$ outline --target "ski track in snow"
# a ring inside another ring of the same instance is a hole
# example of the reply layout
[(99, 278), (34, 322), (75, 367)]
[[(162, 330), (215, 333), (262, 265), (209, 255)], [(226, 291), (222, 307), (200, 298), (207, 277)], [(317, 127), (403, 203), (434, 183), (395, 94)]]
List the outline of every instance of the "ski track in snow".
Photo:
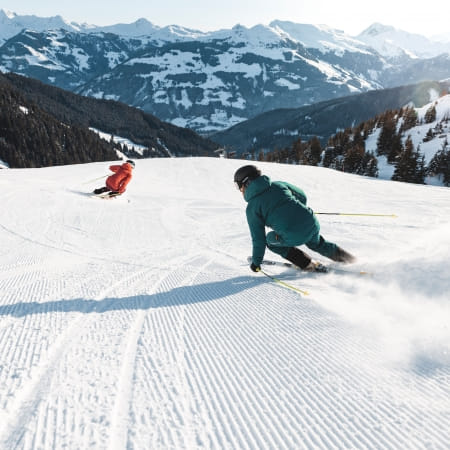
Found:
[[(267, 269), (282, 279), (312, 293), (305, 298), (249, 271), (246, 258), (251, 250), (243, 200), (232, 186), (232, 174), (243, 162), (200, 158), (139, 161), (127, 198), (101, 202), (76, 193), (93, 188), (79, 183), (104, 171), (105, 164), (0, 172), (2, 190), (0, 226), (0, 449), (198, 449), (399, 449), (449, 449), (450, 411), (449, 284), (448, 227), (450, 206), (448, 190), (382, 182), (312, 168), (262, 164), (264, 170), (276, 179), (286, 179), (306, 189), (310, 203), (325, 209), (355, 209), (355, 204), (399, 213), (399, 220), (338, 217), (320, 218), (324, 234), (359, 254), (370, 254), (360, 265), (374, 272), (372, 278), (346, 274), (308, 275), (280, 268)], [(429, 280), (422, 273), (422, 262), (428, 253)], [(323, 184), (339, 182), (340, 197)]]

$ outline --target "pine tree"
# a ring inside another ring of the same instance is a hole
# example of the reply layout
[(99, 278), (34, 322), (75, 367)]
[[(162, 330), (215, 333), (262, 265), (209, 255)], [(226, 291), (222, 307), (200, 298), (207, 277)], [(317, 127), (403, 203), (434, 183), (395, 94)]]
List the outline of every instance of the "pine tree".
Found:
[(401, 128), (401, 132), (404, 132), (416, 126), (417, 124), (417, 113), (414, 108), (410, 107), (405, 110), (403, 117), (403, 122)]
[(395, 133), (392, 137), (390, 147), (388, 150), (387, 155), (387, 159), (389, 163), (393, 164), (396, 160), (398, 156), (401, 152), (403, 148), (401, 139), (401, 135), (399, 133)]
[(430, 128), (429, 129), (427, 132), (425, 137), (423, 138), (423, 142), (427, 142), (433, 139), (434, 135), (433, 130), (434, 129)]
[(434, 105), (430, 106), (426, 112), (424, 118), (426, 124), (431, 123), (435, 121), (436, 120), (436, 116), (437, 114), (435, 105), (433, 104)]
[(445, 141), (442, 146), (442, 147), (434, 156), (427, 167), (426, 174), (430, 176), (442, 176), (442, 180), (445, 186), (450, 186), (450, 149), (448, 145), (447, 141)]
[(323, 155), (322, 165), (327, 168), (331, 166), (333, 162), (335, 155), (335, 149), (333, 146), (329, 146), (324, 150)]
[(425, 175), (424, 157), (420, 154), (420, 150), (415, 151), (411, 136), (406, 139), (404, 150), (399, 154), (392, 180), (423, 184)]
[(257, 160), (261, 162), (262, 161), (264, 161), (264, 153), (261, 149), (258, 154)]
[(378, 177), (378, 162), (375, 156), (372, 152), (366, 152), (363, 159), (363, 170), (364, 170), (362, 174), (363, 175), (371, 177)]
[(359, 174), (363, 172), (363, 164), (364, 152), (364, 147), (360, 145), (355, 145), (346, 152), (343, 162), (343, 168), (345, 172), (351, 173), (355, 173)]
[(303, 160), (304, 154), (304, 145), (302, 142), (301, 138), (297, 139), (292, 145), (293, 160), (297, 163), (299, 163)]
[(397, 133), (396, 130), (396, 121), (392, 113), (386, 113), (383, 122), (380, 134), (379, 134), (377, 142), (377, 155), (387, 155), (390, 153), (394, 139)]
[(317, 137), (314, 137), (309, 141), (307, 149), (304, 151), (303, 164), (309, 165), (316, 166), (318, 165), (321, 159), (322, 150), (320, 142)]
[(416, 174), (415, 178), (412, 182), (419, 184), (425, 184), (426, 168), (425, 163), (425, 159), (424, 155), (420, 153), (420, 146), (418, 146), (418, 148), (416, 152), (415, 151), (416, 165)]

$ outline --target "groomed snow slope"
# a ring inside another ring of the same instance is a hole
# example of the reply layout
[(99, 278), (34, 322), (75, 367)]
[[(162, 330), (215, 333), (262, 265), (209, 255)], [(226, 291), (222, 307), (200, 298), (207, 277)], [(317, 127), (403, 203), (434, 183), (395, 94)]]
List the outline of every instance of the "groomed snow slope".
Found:
[(345, 274), (305, 274), (281, 268), (266, 271), (311, 293), (304, 297), (250, 271), (246, 259), (251, 250), (244, 200), (231, 181), (235, 170), (246, 162), (233, 160), (192, 158), (139, 160), (126, 196), (111, 200), (100, 200), (83, 195), (103, 182), (83, 183), (108, 172), (106, 163), (40, 169), (0, 170), (0, 449), (278, 449), (448, 449), (450, 424), (450, 189), (363, 178), (322, 168), (259, 164), (265, 174), (300, 185), (306, 192), (315, 212), (359, 212), (397, 214), (397, 218), (349, 216), (319, 216), (323, 235), (357, 255), (360, 261), (347, 270), (365, 269), (374, 272), (372, 276)]

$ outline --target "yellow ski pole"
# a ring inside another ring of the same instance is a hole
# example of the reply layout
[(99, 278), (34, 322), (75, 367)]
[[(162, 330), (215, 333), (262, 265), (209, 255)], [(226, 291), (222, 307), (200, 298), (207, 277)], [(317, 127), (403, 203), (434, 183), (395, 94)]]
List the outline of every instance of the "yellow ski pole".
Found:
[(360, 213), (350, 213), (330, 212), (314, 212), (314, 214), (319, 215), (331, 215), (352, 216), (361, 216), (382, 217), (386, 217), (397, 218), (398, 216), (394, 214), (380, 214)]
[(260, 272), (273, 281), (278, 284), (291, 290), (301, 294), (302, 295), (309, 295), (309, 292), (305, 290), (300, 289), (296, 287), (282, 281), (277, 278), (272, 276), (265, 272), (261, 269), (257, 269), (258, 272)]
[(82, 185), (86, 184), (91, 183), (98, 180), (108, 177), (108, 175), (106, 175), (99, 177), (85, 182), (81, 184), (84, 184)]

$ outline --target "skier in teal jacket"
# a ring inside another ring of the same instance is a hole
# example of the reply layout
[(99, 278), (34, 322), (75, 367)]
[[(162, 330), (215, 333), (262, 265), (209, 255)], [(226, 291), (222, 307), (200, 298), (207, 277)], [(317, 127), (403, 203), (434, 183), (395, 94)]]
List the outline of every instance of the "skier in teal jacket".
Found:
[[(335, 261), (347, 263), (354, 262), (356, 258), (335, 244), (324, 239), (320, 234), (320, 225), (312, 210), (307, 205), (307, 199), (305, 193), (299, 188), (286, 182), (278, 181), (272, 182), (269, 177), (264, 175), (253, 165), (246, 165), (237, 170), (234, 176), (235, 185), (243, 194), (244, 198), (247, 202), (246, 214), (253, 245), (252, 260), (250, 268), (254, 271), (258, 271), (263, 260), (266, 246), (271, 250), (304, 270), (311, 271), (322, 271), (326, 270), (323, 265), (312, 260), (311, 256), (295, 247), (303, 244), (312, 250)], [(265, 226), (273, 230), (266, 234)]]

